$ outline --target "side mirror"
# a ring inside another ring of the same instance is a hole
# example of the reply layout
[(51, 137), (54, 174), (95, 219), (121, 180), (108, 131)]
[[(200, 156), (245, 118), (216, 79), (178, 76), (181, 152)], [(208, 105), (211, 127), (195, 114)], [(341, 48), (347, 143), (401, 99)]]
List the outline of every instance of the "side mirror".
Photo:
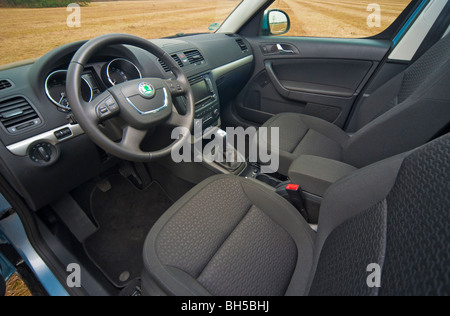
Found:
[(281, 35), (285, 34), (289, 31), (291, 26), (290, 19), (287, 13), (281, 10), (275, 9), (271, 10), (267, 10), (264, 15), (262, 26), (262, 35), (266, 36), (271, 35)]

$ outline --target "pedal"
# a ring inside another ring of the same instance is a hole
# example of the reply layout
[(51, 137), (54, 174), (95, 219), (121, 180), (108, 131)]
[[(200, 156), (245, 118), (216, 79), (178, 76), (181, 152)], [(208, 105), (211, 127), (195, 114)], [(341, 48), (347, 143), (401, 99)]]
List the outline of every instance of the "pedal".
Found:
[(146, 169), (144, 164), (140, 163), (124, 163), (120, 169), (119, 168), (119, 173), (124, 177), (130, 180), (136, 187), (140, 189), (144, 189), (153, 182), (147, 170)]
[(96, 182), (96, 187), (104, 193), (108, 192), (112, 187), (111, 183), (106, 179), (103, 179)]

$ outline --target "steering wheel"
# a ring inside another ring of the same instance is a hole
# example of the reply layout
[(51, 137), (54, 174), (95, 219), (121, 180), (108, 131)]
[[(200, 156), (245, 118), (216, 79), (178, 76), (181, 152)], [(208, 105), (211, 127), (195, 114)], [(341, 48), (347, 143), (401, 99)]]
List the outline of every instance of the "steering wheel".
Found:
[[(109, 34), (92, 39), (83, 45), (75, 54), (69, 65), (66, 82), (67, 96), (76, 120), (92, 141), (107, 152), (122, 159), (138, 162), (146, 162), (169, 155), (171, 151), (179, 149), (190, 136), (194, 115), (194, 106), (193, 93), (186, 76), (172, 57), (157, 46), (149, 41), (136, 36), (124, 34)], [(86, 64), (95, 53), (109, 46), (120, 44), (130, 45), (144, 49), (163, 61), (173, 72), (175, 79), (166, 80), (161, 78), (144, 78), (125, 82), (111, 87), (98, 96), (90, 103), (84, 101), (81, 95), (81, 77)], [(183, 127), (180, 137), (167, 147), (158, 151), (144, 152), (140, 148), (149, 128), (164, 124), (173, 127)], [(115, 117), (121, 117), (125, 123), (122, 133), (122, 140), (118, 142), (113, 141), (100, 130), (98, 125)], [(186, 100), (186, 114), (182, 115), (175, 110), (172, 101), (172, 97), (184, 96)]]

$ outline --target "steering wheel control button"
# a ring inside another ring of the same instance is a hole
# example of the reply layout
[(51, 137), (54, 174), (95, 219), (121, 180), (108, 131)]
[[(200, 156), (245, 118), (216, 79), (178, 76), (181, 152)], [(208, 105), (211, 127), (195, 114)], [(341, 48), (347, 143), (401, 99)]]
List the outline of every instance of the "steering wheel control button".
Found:
[(119, 110), (119, 107), (117, 103), (113, 102), (112, 104), (108, 105), (107, 105), (109, 109), (111, 112), (115, 112)]
[(168, 82), (167, 80), (167, 85), (169, 88), (169, 89), (171, 92), (172, 93), (176, 92), (176, 87), (174, 83), (170, 80)]
[(108, 98), (107, 100), (106, 98), (105, 104), (109, 107), (115, 104), (114, 100), (112, 98)]
[(112, 116), (118, 112), (119, 112), (119, 107), (117, 103), (114, 99), (113, 97), (109, 97), (99, 103), (96, 108), (96, 112), (99, 119), (104, 120)]
[(184, 94), (185, 92), (185, 90), (183, 86), (180, 82), (171, 80), (167, 80), (166, 83), (169, 89), (171, 94), (175, 96), (179, 96)]
[(149, 99), (154, 97), (156, 93), (156, 91), (152, 84), (151, 84), (147, 82), (141, 82), (138, 88), (140, 93), (142, 97), (147, 98)]

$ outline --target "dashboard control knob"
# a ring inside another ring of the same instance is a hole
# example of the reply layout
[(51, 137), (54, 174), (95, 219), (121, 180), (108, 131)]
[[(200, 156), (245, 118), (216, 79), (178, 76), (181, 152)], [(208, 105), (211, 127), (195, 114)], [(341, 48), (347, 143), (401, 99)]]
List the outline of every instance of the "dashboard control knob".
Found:
[(29, 156), (32, 161), (38, 164), (45, 165), (49, 164), (56, 160), (58, 153), (57, 148), (53, 145), (49, 143), (45, 142), (41, 142), (35, 144), (30, 147), (29, 152)]
[(51, 158), (51, 150), (46, 151), (48, 150), (43, 146), (39, 146), (38, 148), (37, 146), (37, 152), (39, 157), (37, 157), (41, 160), (46, 161), (44, 162), (49, 162)]

